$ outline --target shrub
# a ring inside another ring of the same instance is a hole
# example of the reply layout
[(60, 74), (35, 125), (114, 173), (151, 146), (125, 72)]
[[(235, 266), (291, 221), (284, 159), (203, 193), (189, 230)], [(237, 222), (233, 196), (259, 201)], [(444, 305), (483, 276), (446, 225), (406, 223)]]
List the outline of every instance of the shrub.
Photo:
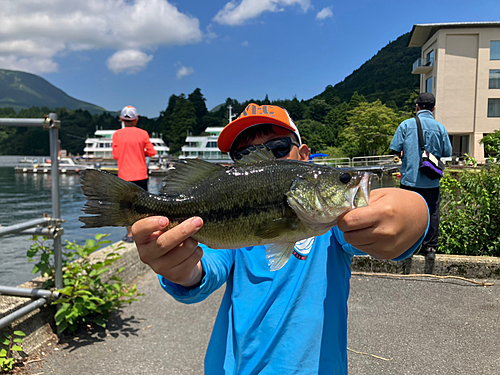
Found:
[[(91, 260), (89, 256), (103, 245), (111, 242), (101, 239), (108, 235), (97, 234), (95, 240), (87, 239), (84, 245), (80, 245), (75, 242), (66, 242), (62, 253), (63, 263), (63, 287), (60, 291), (60, 297), (52, 303), (61, 305), (55, 316), (55, 320), (60, 332), (66, 331), (71, 332), (77, 329), (80, 324), (87, 324), (92, 322), (104, 327), (105, 321), (109, 316), (110, 312), (118, 310), (125, 304), (129, 304), (138, 299), (134, 298), (139, 296), (135, 285), (129, 287), (123, 283), (118, 275), (123, 268), (119, 269), (105, 281), (102, 277), (105, 272), (109, 271), (109, 266), (122, 257), (114, 251), (121, 249), (121, 246), (104, 255), (104, 260)], [(45, 245), (46, 237), (33, 236), (35, 243), (28, 252), (29, 261), (39, 260), (33, 269), (33, 273), (41, 272), (42, 276), (51, 277), (44, 283), (44, 288), (54, 287), (54, 266), (50, 261), (53, 257), (53, 249)]]
[(447, 254), (478, 255), (500, 256), (500, 165), (492, 164), (487, 168), (463, 170), (454, 177), (448, 173), (441, 181), (441, 195), (442, 199), (441, 208), (440, 237), (439, 251)]
[(12, 357), (13, 352), (18, 351), (18, 352), (23, 350), (20, 345), (23, 341), (22, 337), (26, 336), (24, 332), (18, 330), (9, 334), (4, 332), (4, 338), (0, 340), (0, 369), (4, 372), (10, 372), (13, 368), (16, 363), (16, 359)]

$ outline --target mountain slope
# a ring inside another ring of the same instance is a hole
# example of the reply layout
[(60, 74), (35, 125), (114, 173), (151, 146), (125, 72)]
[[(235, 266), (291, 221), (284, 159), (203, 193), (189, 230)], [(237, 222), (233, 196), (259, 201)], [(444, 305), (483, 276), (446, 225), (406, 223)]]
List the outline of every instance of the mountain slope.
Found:
[(24, 108), (30, 108), (34, 106), (41, 107), (45, 106), (52, 110), (63, 107), (67, 109), (80, 109), (89, 111), (92, 114), (99, 114), (107, 111), (103, 108), (93, 104), (78, 100), (69, 96), (61, 90), (51, 84), (40, 76), (25, 72), (0, 69), (0, 107), (12, 107), (17, 111)]
[(419, 76), (411, 74), (412, 65), (420, 55), (420, 48), (407, 48), (410, 36), (409, 31), (382, 48), (378, 53), (348, 76), (342, 81), (333, 86), (328, 86), (324, 92), (314, 98), (325, 99), (334, 95), (338, 96), (342, 101), (349, 101), (354, 92), (364, 96), (369, 101), (373, 101), (379, 99), (383, 102), (394, 100), (397, 106), (401, 107), (415, 89), (418, 89), (419, 80)]

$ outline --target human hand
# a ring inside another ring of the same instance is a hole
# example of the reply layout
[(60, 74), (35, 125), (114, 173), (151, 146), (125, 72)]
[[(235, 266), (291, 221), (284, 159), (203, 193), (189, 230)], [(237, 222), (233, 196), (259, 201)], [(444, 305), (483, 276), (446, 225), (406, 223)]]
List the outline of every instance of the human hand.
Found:
[(370, 195), (370, 201), (369, 206), (358, 208), (347, 213), (338, 219), (338, 227), (344, 234), (345, 240), (356, 248), (377, 258), (386, 259), (393, 259), (400, 255), (413, 246), (425, 232), (428, 221), (428, 210), (425, 201), (420, 195), (408, 190), (394, 188), (374, 189)]
[(198, 242), (190, 237), (202, 227), (203, 221), (198, 217), (191, 218), (186, 220), (175, 227), (166, 231), (165, 230), (169, 222), (166, 217), (154, 216), (137, 221), (132, 227), (132, 232), (134, 237), (141, 261), (150, 266), (156, 273), (161, 275), (171, 282), (187, 287), (195, 285), (200, 282), (202, 275), (202, 266), (200, 261), (203, 255), (203, 250), (198, 246)]

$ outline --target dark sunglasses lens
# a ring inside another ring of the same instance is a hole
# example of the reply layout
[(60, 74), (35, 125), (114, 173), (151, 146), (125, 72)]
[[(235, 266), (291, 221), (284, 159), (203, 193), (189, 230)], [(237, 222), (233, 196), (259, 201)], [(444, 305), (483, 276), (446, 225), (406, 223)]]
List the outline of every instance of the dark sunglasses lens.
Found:
[(251, 151), (255, 151), (256, 148), (253, 146), (249, 146), (240, 150), (235, 150), (237, 151), (232, 152), (232, 156), (233, 160), (241, 160), (244, 156), (249, 155)]
[[(290, 153), (292, 142), (291, 138), (287, 137), (269, 141), (264, 144), (266, 148), (272, 152), (276, 158), (280, 158), (284, 157)], [(252, 145), (239, 150), (232, 151), (230, 155), (233, 160), (240, 160), (251, 152), (256, 150), (256, 147)]]
[(271, 150), (276, 158), (281, 158), (289, 154), (289, 153), (291, 149), (291, 143), (290, 138), (283, 138), (279, 139), (270, 141), (265, 144), (268, 149)]

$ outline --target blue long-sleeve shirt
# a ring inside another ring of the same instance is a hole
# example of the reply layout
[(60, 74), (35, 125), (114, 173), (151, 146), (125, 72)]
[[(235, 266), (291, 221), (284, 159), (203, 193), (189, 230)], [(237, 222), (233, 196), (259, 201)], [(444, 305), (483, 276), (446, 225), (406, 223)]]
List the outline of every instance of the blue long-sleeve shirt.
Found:
[[(270, 272), (265, 255), (265, 245), (234, 250), (214, 250), (202, 245), (204, 252), (202, 263), (205, 274), (200, 286), (190, 289), (172, 283), (160, 276), (160, 282), (163, 288), (177, 300), (188, 304), (202, 301), (226, 282), (226, 287), (205, 358), (205, 374), (270, 374), (347, 374), (347, 304), (350, 287), (350, 267), (353, 254), (364, 254), (346, 242), (341, 231), (334, 227), (324, 235), (301, 241), (296, 244), (293, 255), (283, 268), (274, 272)], [(395, 260), (400, 260), (412, 254), (422, 241), (423, 236), (414, 246)]]
[[(421, 188), (432, 188), (439, 187), (440, 183), (439, 179), (432, 180), (419, 171), (421, 153), (418, 136), (416, 121), (413, 117), (402, 122), (397, 129), (390, 145), (391, 149), (398, 152), (403, 151), (403, 155), (401, 167), (401, 183), (407, 186)], [(417, 113), (421, 123), (423, 134), (425, 149), (434, 155), (438, 158), (452, 156), (452, 146), (446, 128), (440, 123), (434, 119), (431, 111), (427, 110), (422, 110)]]

